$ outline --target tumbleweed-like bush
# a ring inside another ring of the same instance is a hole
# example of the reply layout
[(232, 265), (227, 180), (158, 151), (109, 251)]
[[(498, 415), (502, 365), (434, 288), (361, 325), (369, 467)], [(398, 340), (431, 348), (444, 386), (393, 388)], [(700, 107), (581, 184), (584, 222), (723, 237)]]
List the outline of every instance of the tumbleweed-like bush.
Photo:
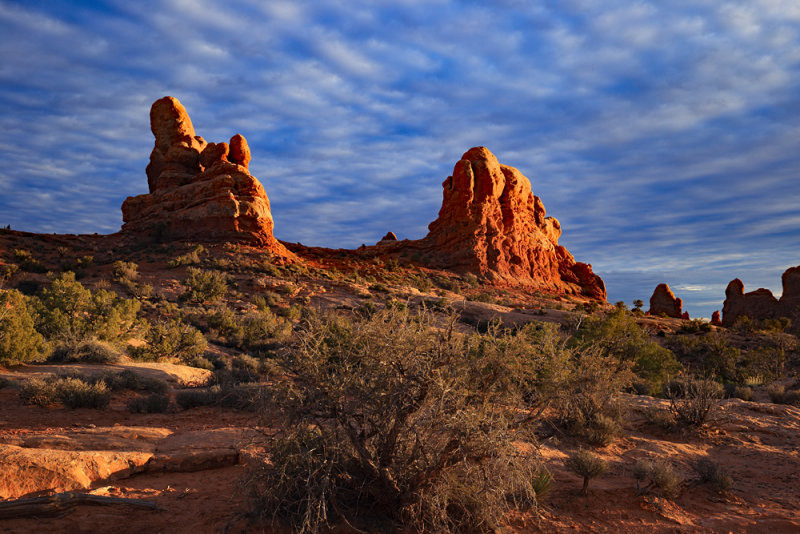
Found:
[(276, 375), (272, 408), (278, 408), (285, 418), (286, 429), (269, 447), (269, 458), (249, 480), (257, 508), (265, 519), (288, 523), (298, 532), (316, 532), (332, 524), (363, 524), (402, 525), (418, 532), (488, 531), (499, 528), (509, 510), (536, 505), (538, 462), (522, 441), (528, 438), (525, 430), (546, 403), (545, 387), (559, 374), (551, 352), (542, 346), (549, 336), (530, 331), (516, 334), (488, 335), (457, 333), (454, 315), (436, 325), (428, 313), (415, 316), (406, 310), (386, 309), (358, 321), (336, 316), (310, 317), (295, 347), (278, 357), (282, 372)]

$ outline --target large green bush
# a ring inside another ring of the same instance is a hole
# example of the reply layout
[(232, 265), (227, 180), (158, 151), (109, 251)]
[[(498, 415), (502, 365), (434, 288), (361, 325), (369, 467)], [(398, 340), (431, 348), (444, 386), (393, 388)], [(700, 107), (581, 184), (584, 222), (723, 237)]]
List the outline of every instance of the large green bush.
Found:
[(53, 279), (49, 287), (43, 288), (38, 298), (37, 313), (37, 330), (50, 340), (79, 341), (93, 337), (106, 341), (118, 341), (130, 335), (137, 326), (136, 316), (141, 304), (136, 300), (119, 298), (115, 293), (100, 289), (92, 292), (75, 279), (75, 273), (66, 272)]
[(682, 371), (682, 366), (671, 351), (650, 340), (650, 335), (638, 325), (633, 317), (623, 309), (616, 309), (604, 317), (590, 317), (576, 333), (574, 339), (577, 346), (583, 347), (594, 345), (601, 348), (604, 353), (621, 361), (633, 362), (633, 371), (637, 377), (637, 389), (645, 393), (653, 395), (659, 393), (665, 383)]
[(0, 290), (0, 363), (19, 363), (37, 359), (43, 355), (46, 347), (43, 337), (37, 332), (34, 326), (34, 320), (29, 310), (27, 299), (18, 290)]
[(177, 319), (166, 321), (160, 321), (152, 324), (146, 335), (146, 345), (129, 349), (131, 356), (137, 359), (149, 361), (155, 361), (174, 358), (187, 362), (198, 356), (202, 355), (207, 347), (207, 341), (199, 330)]
[(203, 270), (192, 267), (187, 267), (186, 272), (187, 276), (184, 282), (186, 290), (181, 296), (182, 299), (196, 302), (216, 302), (224, 296), (227, 290), (227, 277), (223, 272), (215, 271)]

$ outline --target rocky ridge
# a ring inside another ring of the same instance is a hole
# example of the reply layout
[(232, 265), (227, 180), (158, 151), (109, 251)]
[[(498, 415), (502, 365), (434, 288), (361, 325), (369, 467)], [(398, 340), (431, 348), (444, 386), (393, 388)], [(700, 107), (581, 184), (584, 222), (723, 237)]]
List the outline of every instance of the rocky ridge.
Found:
[(734, 279), (727, 286), (722, 315), (722, 325), (727, 326), (732, 326), (740, 316), (746, 316), (753, 320), (776, 319), (782, 317), (791, 318), (795, 323), (800, 316), (800, 266), (788, 268), (782, 275), (782, 294), (780, 299), (776, 298), (769, 289), (762, 288), (746, 293), (744, 291), (744, 283), (739, 279)]
[(269, 200), (261, 183), (249, 173), (250, 152), (247, 142), (240, 134), (234, 135), (228, 143), (208, 143), (201, 137), (196, 135), (190, 118), (182, 104), (175, 98), (167, 96), (156, 101), (151, 107), (150, 122), (155, 141), (146, 171), (150, 193), (127, 198), (122, 206), (124, 224), (122, 230), (124, 234), (160, 240), (230, 241), (247, 242), (267, 247), (273, 253), (288, 254), (287, 250), (273, 237), (273, 223)]

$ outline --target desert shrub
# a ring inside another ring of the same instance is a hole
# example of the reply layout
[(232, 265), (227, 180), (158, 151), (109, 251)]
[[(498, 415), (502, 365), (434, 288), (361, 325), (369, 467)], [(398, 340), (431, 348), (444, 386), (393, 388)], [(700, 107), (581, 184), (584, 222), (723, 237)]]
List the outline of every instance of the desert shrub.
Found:
[(287, 319), (290, 321), (297, 321), (302, 317), (304, 312), (304, 308), (297, 304), (295, 304), (288, 307), (282, 307), (277, 310), (277, 315), (278, 315)]
[(577, 435), (582, 437), (592, 444), (605, 445), (613, 441), (621, 431), (619, 420), (621, 416), (621, 409), (619, 403), (620, 392), (630, 386), (633, 376), (631, 369), (631, 362), (618, 360), (615, 356), (605, 354), (602, 348), (584, 345), (582, 350), (573, 349), (575, 355), (567, 361), (567, 375), (555, 397), (556, 412), (561, 420)]
[(93, 383), (84, 379), (75, 377), (57, 377), (52, 374), (41, 378), (35, 377), (28, 380), (23, 386), (20, 392), (20, 397), (27, 403), (45, 407), (60, 403), (70, 408), (80, 408), (84, 407), (99, 409), (105, 408), (110, 400), (110, 392), (106, 385), (102, 382)]
[(203, 356), (196, 356), (190, 360), (187, 364), (193, 367), (209, 370), (213, 371), (215, 369), (214, 364), (210, 360)]
[(729, 383), (724, 385), (725, 395), (728, 398), (736, 398), (747, 401), (751, 401), (753, 396), (753, 391), (751, 387)]
[(175, 399), (179, 407), (184, 410), (205, 406), (218, 406), (240, 410), (254, 410), (260, 403), (261, 392), (259, 388), (243, 386), (231, 383), (223, 385), (218, 384), (209, 388), (180, 390), (176, 392)]
[(170, 400), (169, 396), (156, 393), (147, 396), (131, 398), (127, 404), (129, 410), (134, 413), (162, 413), (166, 412), (169, 406)]
[(215, 386), (207, 389), (187, 389), (176, 392), (175, 397), (176, 403), (184, 410), (200, 406), (210, 406), (215, 405), (218, 401), (220, 388)]
[(225, 274), (217, 271), (202, 270), (197, 268), (189, 267), (186, 271), (187, 276), (184, 282), (187, 289), (180, 297), (184, 300), (188, 300), (194, 302), (213, 302), (217, 301), (225, 295), (228, 287), (228, 279)]
[(705, 376), (711, 378), (716, 377), (729, 382), (738, 382), (742, 379), (737, 365), (742, 356), (740, 349), (730, 346), (725, 335), (720, 332), (713, 332), (702, 336), (676, 336), (669, 341), (670, 348), (681, 360), (698, 364), (703, 370)]
[(706, 321), (699, 319), (694, 319), (687, 321), (683, 322), (680, 328), (680, 332), (688, 334), (703, 333), (707, 333), (711, 331), (712, 327), (710, 323)]
[(34, 404), (38, 406), (46, 407), (58, 403), (58, 398), (57, 389), (55, 384), (56, 378), (54, 375), (48, 375), (44, 377), (33, 377), (26, 381), (22, 386), (20, 392), (20, 398), (25, 402), (29, 404)]
[(119, 298), (116, 294), (102, 289), (91, 292), (75, 279), (74, 273), (66, 272), (53, 279), (49, 287), (43, 288), (37, 303), (37, 329), (49, 339), (72, 341), (79, 341), (92, 337), (107, 341), (116, 341), (130, 334), (137, 327), (136, 316), (141, 304), (136, 300)]
[(158, 394), (164, 394), (168, 392), (170, 388), (169, 384), (165, 380), (158, 378), (142, 376), (129, 369), (109, 372), (104, 373), (99, 379), (103, 381), (110, 390), (115, 391), (121, 390), (142, 391), (146, 391)]
[(489, 292), (481, 292), (471, 297), (470, 300), (478, 302), (489, 303), (493, 303), (491, 304), (497, 303), (497, 299)]
[(578, 476), (583, 478), (583, 484), (581, 492), (584, 496), (588, 494), (588, 487), (590, 479), (595, 478), (606, 472), (607, 468), (606, 462), (600, 457), (584, 449), (581, 449), (570, 455), (565, 461), (565, 467), (571, 472)]
[(257, 359), (247, 355), (242, 354), (234, 357), (231, 363), (232, 365), (232, 369), (239, 372), (239, 382), (249, 382), (258, 380), (262, 363)]
[(62, 342), (55, 346), (48, 358), (49, 361), (58, 362), (76, 362), (99, 363), (117, 363), (122, 357), (122, 353), (110, 343), (93, 339), (81, 341), (68, 341)]
[(80, 379), (67, 377), (62, 379), (58, 387), (59, 391), (59, 398), (64, 405), (70, 408), (90, 408), (101, 409), (106, 407), (110, 400), (110, 393), (106, 385), (101, 382), (92, 384)]
[(714, 420), (716, 410), (723, 396), (724, 391), (722, 385), (710, 379), (689, 379), (683, 382), (675, 381), (665, 386), (665, 395), (670, 401), (670, 409), (675, 416), (678, 422), (693, 426), (702, 426)]
[(199, 330), (177, 319), (166, 321), (160, 321), (151, 325), (146, 335), (147, 344), (140, 347), (131, 348), (129, 352), (133, 358), (146, 361), (157, 361), (169, 358), (174, 358), (185, 361), (190, 361), (194, 357), (203, 355), (207, 347), (207, 341)]
[(119, 282), (122, 280), (128, 280), (133, 281), (137, 280), (139, 276), (137, 263), (131, 262), (127, 262), (119, 260), (113, 264), (113, 269), (114, 281)]
[(267, 291), (262, 294), (254, 296), (252, 301), (259, 311), (265, 311), (269, 309), (274, 306), (277, 306), (281, 301), (281, 296), (274, 292), (270, 291)]
[(637, 489), (640, 494), (654, 492), (658, 493), (665, 498), (672, 499), (676, 498), (680, 492), (681, 485), (683, 481), (682, 477), (673, 469), (672, 465), (664, 461), (638, 461), (633, 470), (633, 475), (637, 481)]
[(734, 481), (726, 469), (719, 463), (704, 457), (693, 464), (693, 468), (699, 476), (700, 482), (709, 484), (714, 491), (718, 493), (723, 493), (732, 489)]
[(200, 254), (204, 253), (206, 249), (201, 245), (199, 245), (191, 251), (185, 254), (172, 259), (168, 263), (168, 268), (176, 268), (182, 266), (189, 266), (201, 264)]
[(291, 326), (287, 321), (279, 317), (268, 309), (250, 312), (244, 315), (238, 315), (225, 306), (208, 317), (208, 325), (218, 333), (227, 345), (246, 350), (254, 350), (263, 348), (271, 343), (283, 340), (290, 334)]
[(39, 359), (46, 350), (46, 345), (40, 333), (36, 331), (33, 317), (29, 309), (28, 301), (18, 290), (0, 290), (0, 363), (7, 364), (19, 363)]
[(114, 281), (123, 286), (131, 296), (140, 299), (146, 299), (150, 297), (152, 293), (152, 286), (147, 284), (143, 284), (136, 282), (139, 276), (137, 263), (132, 262), (116, 261), (114, 264)]
[(14, 259), (15, 261), (23, 271), (38, 273), (43, 273), (47, 272), (47, 268), (37, 259), (32, 254), (30, 251), (23, 249), (15, 249), (13, 253)]
[(651, 341), (649, 335), (637, 324), (632, 316), (622, 309), (616, 309), (604, 317), (589, 317), (582, 327), (574, 334), (574, 344), (579, 347), (594, 346), (600, 348), (605, 355), (612, 356), (621, 361), (633, 362), (632, 370), (641, 384), (640, 389), (652, 395), (661, 391), (663, 384), (680, 372), (683, 368), (671, 351)]
[(536, 497), (537, 503), (541, 503), (544, 498), (551, 492), (552, 488), (553, 477), (551, 472), (545, 468), (541, 468), (534, 474), (533, 479), (532, 486)]
[(787, 390), (784, 385), (773, 384), (767, 387), (767, 392), (770, 398), (771, 402), (778, 404), (783, 404), (800, 406), (800, 390)]
[(664, 409), (655, 406), (651, 406), (643, 410), (643, 414), (648, 423), (659, 427), (666, 430), (671, 428), (677, 423), (674, 415), (670, 410)]
[(538, 398), (527, 377), (539, 377), (539, 353), (521, 336), (489, 336), (457, 334), (453, 316), (442, 329), (434, 328), (429, 315), (414, 316), (407, 311), (384, 310), (356, 321), (334, 316), (310, 319), (293, 350), (280, 355), (281, 376), (276, 376), (273, 401), (285, 417), (286, 431), (269, 445), (270, 460), (249, 481), (263, 516), (288, 520), (295, 529), (312, 533), (325, 527), (331, 514), (353, 524), (365, 513), (395, 521), (419, 531), (491, 530), (500, 526), (508, 509), (535, 504), (534, 478), (537, 471), (534, 459), (513, 444), (526, 434), (515, 432), (531, 414), (523, 397)]

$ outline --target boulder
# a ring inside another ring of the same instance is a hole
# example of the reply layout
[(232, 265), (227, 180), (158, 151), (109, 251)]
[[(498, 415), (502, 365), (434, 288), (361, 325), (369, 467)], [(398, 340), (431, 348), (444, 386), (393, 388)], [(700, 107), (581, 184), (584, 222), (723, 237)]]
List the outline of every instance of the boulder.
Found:
[(555, 218), (547, 216), (541, 199), (532, 193), (530, 181), (517, 169), (503, 164), (485, 147), (476, 147), (467, 151), (455, 165), (453, 172), (443, 183), (443, 202), (437, 219), (430, 224), (428, 236), (416, 242), (403, 242), (402, 247), (412, 249), (422, 262), (434, 267), (478, 275), (487, 280), (503, 284), (529, 287), (557, 294), (581, 294), (592, 299), (606, 300), (606, 291), (602, 279), (592, 272), (591, 265), (577, 262), (566, 249), (558, 244), (562, 226)]
[(226, 241), (246, 242), (262, 246), (279, 255), (291, 254), (273, 237), (273, 222), (269, 200), (261, 183), (249, 173), (250, 151), (245, 138), (238, 134), (231, 138), (230, 143), (208, 143), (195, 134), (192, 123), (185, 109), (177, 99), (168, 96), (155, 101), (150, 112), (151, 127), (155, 140), (147, 170), (149, 194), (127, 198), (123, 204), (123, 233), (138, 239), (168, 241), (174, 240), (203, 242)]
[(668, 317), (682, 318), (682, 299), (676, 297), (666, 283), (662, 283), (656, 287), (650, 299), (650, 308), (648, 313), (653, 316), (658, 316), (665, 313)]

